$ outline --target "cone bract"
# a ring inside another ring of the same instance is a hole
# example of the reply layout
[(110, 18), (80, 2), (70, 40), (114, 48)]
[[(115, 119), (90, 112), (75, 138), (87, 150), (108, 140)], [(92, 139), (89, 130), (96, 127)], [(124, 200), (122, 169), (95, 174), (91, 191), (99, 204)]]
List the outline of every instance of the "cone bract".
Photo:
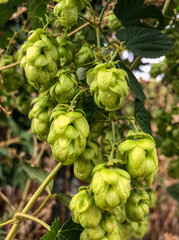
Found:
[(89, 133), (89, 126), (83, 112), (77, 109), (74, 111), (69, 111), (69, 107), (63, 107), (59, 104), (54, 110), (51, 117), (53, 120), (50, 127), (50, 131), (48, 137), (48, 142), (50, 143), (52, 150), (53, 155), (57, 161), (61, 162), (65, 165), (68, 165), (73, 163), (82, 153), (85, 149), (86, 145), (86, 138), (88, 137)]
[(101, 219), (101, 211), (96, 205), (92, 196), (90, 195), (85, 187), (82, 187), (79, 191), (72, 199), (70, 203), (70, 209), (72, 213), (72, 218), (74, 222), (79, 223), (85, 228), (92, 228), (96, 227), (99, 223)]
[(50, 119), (52, 111), (54, 107), (54, 103), (49, 99), (49, 97), (44, 94), (41, 94), (39, 97), (35, 98), (32, 102), (32, 104), (34, 104), (30, 112), (29, 113), (29, 117), (32, 121), (31, 126), (32, 131), (37, 137), (40, 141), (46, 141), (49, 133), (50, 125)]
[(125, 141), (119, 144), (118, 148), (123, 160), (124, 160), (126, 168), (133, 180), (137, 186), (146, 187), (150, 186), (153, 181), (153, 179), (157, 172), (158, 168), (158, 161), (156, 148), (154, 139), (149, 135), (143, 132), (136, 133), (132, 130), (130, 131), (129, 131)]
[(77, 178), (81, 180), (89, 182), (91, 181), (93, 168), (98, 164), (102, 163), (103, 162), (99, 147), (97, 143), (93, 141), (88, 141), (88, 142), (84, 151), (78, 158), (74, 163), (74, 173)]
[(125, 209), (127, 218), (132, 221), (134, 222), (138, 222), (144, 219), (144, 218), (149, 212), (149, 196), (146, 191), (142, 190), (137, 190), (135, 191), (131, 191), (131, 193), (125, 205)]
[(77, 66), (80, 65), (93, 61), (94, 57), (94, 53), (90, 45), (88, 44), (84, 44), (81, 48), (78, 53), (75, 54), (74, 58), (74, 62)]
[(113, 65), (106, 63), (102, 64), (100, 63), (94, 68), (90, 69), (87, 73), (87, 82), (90, 87), (91, 94), (95, 95), (94, 96), (94, 100), (98, 107), (107, 111), (112, 111), (117, 110), (121, 107), (124, 97), (127, 97), (128, 93), (128, 90), (126, 78), (128, 78), (127, 74), (124, 70), (115, 68)]
[(50, 88), (50, 96), (51, 96), (53, 100), (57, 101), (59, 103), (68, 103), (74, 96), (77, 92), (77, 84), (78, 86), (77, 80), (74, 74), (70, 73), (70, 71), (68, 71), (62, 70), (58, 72), (55, 79), (56, 81), (54, 85)]
[(97, 205), (98, 206), (102, 209), (107, 211), (111, 211), (114, 208), (120, 205), (125, 203), (130, 194), (130, 175), (125, 171), (121, 169), (113, 167), (109, 168), (105, 168), (105, 164), (99, 164), (94, 168), (93, 172), (93, 176), (91, 184), (91, 188), (94, 195), (95, 201)]
[(21, 65), (24, 69), (28, 80), (30, 85), (34, 86), (38, 91), (43, 91), (47, 89), (48, 89), (52, 82), (53, 77), (55, 76), (58, 70), (57, 62), (59, 57), (59, 54), (57, 48), (57, 44), (55, 40), (51, 37), (47, 35), (46, 31), (42, 29), (38, 29), (32, 33), (28, 38), (28, 42), (24, 44), (23, 49), (23, 51), (26, 51), (26, 55), (22, 58), (21, 63)]

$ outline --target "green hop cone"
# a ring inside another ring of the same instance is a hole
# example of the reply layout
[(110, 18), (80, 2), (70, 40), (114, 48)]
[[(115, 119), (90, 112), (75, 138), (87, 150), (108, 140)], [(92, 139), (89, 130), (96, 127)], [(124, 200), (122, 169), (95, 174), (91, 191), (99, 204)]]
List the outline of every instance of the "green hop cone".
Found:
[(95, 201), (97, 205), (98, 206), (102, 209), (107, 211), (111, 211), (114, 207), (115, 208), (121, 204), (125, 204), (126, 201), (130, 194), (130, 175), (125, 171), (121, 169), (113, 167), (109, 168), (105, 167), (106, 164), (103, 163), (96, 166), (93, 171), (93, 176), (91, 184), (91, 189), (94, 194)]
[(149, 221), (147, 217), (145, 217), (144, 220), (138, 223), (136, 222), (132, 222), (131, 224), (132, 230), (132, 234), (135, 238), (139, 239), (143, 239), (144, 236), (148, 230), (149, 226)]
[(131, 193), (125, 205), (125, 209), (127, 218), (131, 221), (136, 222), (138, 222), (144, 219), (144, 218), (149, 212), (149, 196), (145, 190), (142, 190), (138, 189), (140, 190), (131, 191)]
[(94, 228), (90, 228), (84, 229), (82, 233), (81, 232), (80, 240), (122, 240), (120, 236), (120, 230), (118, 222), (116, 220), (114, 215), (105, 214), (99, 224), (95, 227)]
[(25, 115), (29, 112), (30, 108), (31, 100), (30, 102), (30, 97), (28, 95), (22, 94), (23, 95), (19, 95), (16, 100), (16, 105), (19, 112)]
[(120, 109), (121, 105), (125, 96), (126, 98), (128, 94), (128, 90), (126, 78), (128, 78), (128, 77), (127, 73), (123, 70), (122, 69), (118, 69), (111, 64), (106, 63), (102, 64), (100, 63), (94, 68), (90, 69), (87, 73), (87, 82), (90, 87), (91, 94), (95, 95), (94, 96), (94, 100), (98, 107), (107, 111), (112, 111)]
[(72, 199), (70, 203), (70, 209), (72, 213), (72, 218), (74, 222), (79, 223), (80, 223), (83, 228), (92, 228), (96, 227), (99, 223), (101, 219), (101, 211), (96, 205), (93, 198), (88, 192), (87, 188), (85, 187), (81, 187), (79, 190), (79, 191)]
[(155, 207), (157, 202), (157, 198), (156, 191), (153, 189), (148, 189), (147, 192), (149, 196), (149, 208), (151, 209)]
[(167, 139), (164, 139), (161, 145), (161, 153), (168, 157), (171, 157), (175, 155), (175, 154), (178, 155), (179, 153), (179, 149), (176, 143), (173, 139), (169, 138), (165, 138)]
[(73, 75), (70, 71), (60, 70), (57, 74), (55, 79), (56, 81), (54, 85), (50, 87), (50, 95), (53, 100), (59, 103), (68, 103), (74, 96), (77, 92), (78, 87), (77, 89), (78, 84), (77, 80), (74, 74)]
[(92, 62), (94, 59), (94, 54), (93, 50), (89, 44), (84, 44), (81, 48), (78, 53), (75, 54), (74, 58), (74, 62), (77, 66), (82, 65), (86, 63)]
[(127, 170), (131, 176), (135, 184), (140, 187), (149, 187), (152, 183), (155, 175), (156, 175), (158, 168), (158, 161), (156, 148), (154, 139), (149, 135), (143, 132), (136, 133), (132, 130), (130, 131), (129, 131), (125, 141), (124, 141), (118, 145), (119, 152), (121, 156), (125, 163), (125, 166)]
[(175, 179), (179, 179), (179, 158), (177, 159), (173, 159), (169, 162), (168, 169), (168, 175), (171, 177)]
[(89, 182), (91, 181), (93, 168), (98, 164), (102, 163), (103, 162), (99, 147), (97, 143), (93, 141), (88, 141), (88, 142), (84, 151), (77, 159), (74, 163), (74, 173), (77, 178), (84, 181)]
[(58, 70), (58, 64), (57, 66), (59, 55), (57, 48), (57, 42), (52, 37), (48, 36), (45, 30), (41, 29), (38, 29), (32, 33), (29, 37), (28, 42), (24, 44), (23, 51), (26, 51), (26, 55), (22, 58), (21, 63), (21, 67), (23, 67), (25, 71), (29, 84), (36, 88), (38, 91), (42, 91), (47, 90), (50, 86), (52, 82), (52, 80), (56, 74)]
[(120, 223), (122, 223), (126, 221), (127, 219), (125, 211), (125, 205), (119, 205), (121, 206), (117, 206), (112, 212), (115, 216), (117, 221)]
[(54, 12), (53, 10), (54, 15), (58, 17), (58, 19), (63, 26), (69, 28), (74, 26), (77, 22), (79, 12), (83, 9), (85, 5), (84, 0), (59, 0), (55, 7), (54, 8)]
[(127, 221), (119, 224), (120, 234), (122, 240), (131, 240), (132, 238), (132, 229), (131, 222)]
[(58, 47), (59, 57), (60, 61), (60, 65), (63, 66), (68, 64), (72, 62), (74, 57), (75, 48), (73, 43), (69, 41), (67, 41), (65, 37), (61, 36), (59, 37), (57, 37)]
[(119, 31), (122, 27), (123, 29), (123, 27), (121, 23), (117, 17), (116, 17), (114, 13), (110, 12), (108, 16), (106, 16), (107, 24), (106, 24), (109, 29), (112, 30)]
[(54, 104), (48, 96), (47, 96), (43, 93), (32, 101), (33, 107), (30, 112), (29, 114), (29, 118), (32, 120), (31, 127), (32, 131), (37, 137), (40, 141), (46, 141), (49, 133), (50, 127), (50, 118), (52, 111), (54, 107)]
[(75, 160), (82, 154), (85, 149), (86, 145), (86, 140), (89, 134), (89, 126), (84, 114), (81, 110), (76, 109), (72, 111), (69, 111), (69, 107), (64, 107), (59, 104), (54, 110), (51, 117), (53, 119), (52, 123), (50, 127), (50, 131), (48, 137), (48, 141), (51, 145), (53, 155), (57, 161), (61, 162), (65, 165), (73, 164)]

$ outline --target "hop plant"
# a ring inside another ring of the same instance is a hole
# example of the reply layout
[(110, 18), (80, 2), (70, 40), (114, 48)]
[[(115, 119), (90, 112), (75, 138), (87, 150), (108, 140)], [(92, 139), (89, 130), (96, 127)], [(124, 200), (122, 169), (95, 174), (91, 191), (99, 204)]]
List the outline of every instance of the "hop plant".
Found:
[(58, 2), (54, 8), (54, 15), (57, 16), (61, 24), (65, 27), (69, 28), (74, 26), (77, 22), (79, 12), (83, 9), (85, 5), (84, 0), (57, 0)]
[(84, 115), (83, 111), (77, 109), (72, 111), (70, 111), (69, 107), (62, 106), (59, 104), (54, 110), (51, 116), (52, 120), (53, 119), (52, 123), (50, 127), (50, 131), (48, 137), (48, 141), (51, 145), (53, 155), (57, 161), (61, 162), (65, 165), (73, 164), (75, 160), (82, 154), (85, 149), (86, 145), (86, 140), (89, 134), (89, 126), (87, 121)]
[(81, 187), (79, 190), (79, 191), (72, 199), (70, 203), (70, 209), (72, 213), (72, 218), (74, 222), (79, 223), (85, 228), (92, 228), (96, 227), (99, 223), (101, 219), (101, 211), (96, 205), (94, 201), (94, 199), (88, 192), (87, 188), (85, 187)]
[(112, 64), (106, 63), (99, 64), (94, 68), (90, 69), (87, 73), (87, 82), (90, 87), (91, 94), (95, 95), (94, 96), (94, 100), (98, 107), (107, 111), (112, 111), (117, 110), (121, 107), (124, 97), (127, 97), (128, 93), (128, 90), (126, 78), (128, 78), (127, 74), (124, 70), (115, 68)]
[(148, 189), (147, 192), (149, 196), (149, 208), (151, 209), (155, 207), (157, 202), (157, 200), (156, 191), (153, 189)]
[(78, 53), (75, 54), (74, 59), (74, 63), (78, 66), (83, 64), (88, 63), (94, 60), (94, 53), (91, 46), (88, 44), (84, 44), (81, 48)]
[(144, 219), (144, 218), (149, 212), (149, 196), (146, 191), (138, 189), (139, 190), (132, 191), (125, 205), (125, 209), (127, 218), (132, 221), (134, 222), (138, 222)]
[(121, 154), (121, 158), (125, 161), (125, 166), (127, 170), (131, 176), (135, 184), (140, 187), (146, 187), (150, 186), (153, 181), (155, 175), (156, 175), (158, 168), (158, 161), (156, 148), (154, 139), (149, 135), (143, 132), (136, 133), (133, 130), (129, 131), (125, 141), (124, 141), (118, 145), (119, 153)]
[(74, 57), (74, 44), (71, 42), (66, 40), (66, 38), (62, 36), (58, 37), (57, 36), (58, 48), (60, 62), (60, 65), (63, 66), (72, 62)]
[(173, 159), (169, 162), (168, 169), (168, 175), (171, 177), (175, 179), (179, 179), (179, 158), (177, 159)]
[(120, 230), (119, 225), (114, 215), (107, 214), (103, 216), (103, 217), (99, 224), (94, 228), (92, 228), (84, 229), (80, 236), (80, 240), (114, 240), (114, 239), (118, 240), (122, 240), (120, 236)]
[(88, 141), (88, 142), (84, 151), (77, 159), (74, 163), (74, 173), (77, 178), (84, 181), (89, 182), (91, 181), (93, 168), (98, 164), (102, 163), (103, 162), (99, 147), (97, 143), (93, 141)]
[(29, 114), (29, 118), (32, 120), (31, 127), (32, 131), (37, 137), (40, 141), (46, 141), (49, 133), (50, 125), (50, 118), (52, 111), (54, 107), (54, 104), (51, 99), (43, 93), (32, 101), (33, 107), (30, 112)]
[(122, 223), (126, 221), (127, 219), (125, 209), (125, 205), (119, 205), (121, 206), (117, 206), (112, 212), (115, 216), (117, 221), (120, 223)]
[(39, 91), (43, 91), (49, 88), (52, 82), (52, 80), (56, 74), (58, 70), (58, 66), (57, 66), (59, 55), (57, 48), (57, 44), (56, 42), (52, 37), (48, 36), (45, 30), (39, 28), (30, 35), (28, 39), (28, 42), (24, 44), (23, 49), (23, 51), (26, 51), (26, 55), (22, 58), (21, 62), (21, 66), (24, 68), (29, 84), (36, 88)]
[(131, 224), (132, 230), (132, 234), (135, 238), (140, 239), (142, 239), (147, 231), (148, 231), (149, 226), (149, 222), (147, 217), (146, 216), (142, 222), (141, 220), (138, 224), (137, 222), (132, 222)]
[(50, 87), (50, 95), (53, 100), (59, 103), (68, 103), (74, 96), (77, 92), (77, 88), (78, 84), (77, 80), (74, 74), (69, 71), (65, 70), (60, 70), (57, 74), (55, 79), (56, 81), (54, 85)]
[(109, 168), (106, 167), (106, 164), (103, 163), (96, 166), (93, 171), (93, 176), (91, 184), (91, 189), (94, 194), (95, 201), (97, 205), (98, 206), (102, 209), (108, 211), (110, 211), (121, 204), (125, 204), (126, 201), (130, 194), (130, 175), (125, 171), (121, 169), (113, 167)]

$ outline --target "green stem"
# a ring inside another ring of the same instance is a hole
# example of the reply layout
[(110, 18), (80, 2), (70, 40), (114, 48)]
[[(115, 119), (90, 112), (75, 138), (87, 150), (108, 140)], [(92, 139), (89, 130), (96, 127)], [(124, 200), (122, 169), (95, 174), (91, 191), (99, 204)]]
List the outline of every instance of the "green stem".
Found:
[(5, 222), (0, 224), (0, 227), (4, 226), (8, 224), (13, 223), (17, 221), (17, 219), (13, 219), (9, 220)]
[(78, 95), (82, 95), (80, 94), (84, 92), (84, 89), (83, 89), (79, 91), (75, 96), (71, 102), (70, 108), (71, 107), (75, 106), (75, 103), (76, 99), (80, 96)]
[(134, 120), (131, 120), (130, 122), (133, 126), (134, 127), (134, 131), (137, 133), (139, 133), (139, 131), (134, 122)]
[(17, 219), (18, 218), (22, 219), (20, 218), (23, 218), (34, 221), (40, 224), (44, 227), (49, 231), (50, 230), (50, 226), (43, 221), (33, 216), (26, 214), (21, 213), (17, 213), (13, 216)]
[(95, 25), (96, 21), (96, 17), (95, 12), (93, 8), (93, 7), (89, 1), (87, 1), (87, 3), (91, 10), (93, 17), (93, 22)]
[(141, 58), (142, 57), (137, 57), (132, 64), (129, 69), (132, 71), (137, 67), (140, 62)]
[(57, 17), (53, 17), (55, 18), (49, 19), (49, 20), (43, 28), (45, 31), (48, 26), (50, 22), (54, 21)]
[(30, 215), (35, 216), (41, 211), (41, 210), (52, 196), (50, 193), (47, 197), (36, 211), (32, 214)]
[(111, 57), (111, 59), (109, 60), (113, 61), (118, 53), (118, 49), (116, 49), (116, 50)]
[(98, 26), (96, 29), (97, 45), (99, 49), (101, 48), (100, 35), (100, 30)]
[(114, 150), (115, 144), (115, 128), (114, 121), (112, 121), (112, 147), (109, 159), (111, 162), (113, 159)]
[[(53, 178), (61, 168), (62, 167), (62, 163), (58, 163), (57, 165), (47, 177), (45, 180), (40, 186), (30, 200), (26, 206), (23, 210), (22, 213), (27, 213), (31, 208), (34, 204), (38, 198), (45, 189), (46, 187)], [(18, 223), (14, 224), (10, 231), (5, 240), (11, 240), (16, 232), (20, 224), (20, 220)]]
[(110, 2), (114, 1), (112, 0), (108, 0), (104, 7), (103, 8), (100, 14), (98, 21), (98, 23), (100, 23), (103, 17), (104, 13), (108, 6)]
[(170, 4), (171, 0), (166, 0), (162, 10), (163, 15), (166, 13)]

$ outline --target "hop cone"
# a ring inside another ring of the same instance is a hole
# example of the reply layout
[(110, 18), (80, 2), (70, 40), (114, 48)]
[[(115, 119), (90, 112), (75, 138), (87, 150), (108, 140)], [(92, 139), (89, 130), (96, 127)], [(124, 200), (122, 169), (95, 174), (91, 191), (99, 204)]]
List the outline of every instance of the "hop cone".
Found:
[(71, 42), (66, 40), (65, 37), (61, 36), (59, 37), (57, 37), (58, 47), (59, 56), (60, 60), (60, 65), (63, 66), (72, 62), (74, 57), (73, 54), (74, 56), (74, 44)]
[(56, 82), (50, 89), (50, 95), (52, 99), (59, 103), (68, 103), (74, 96), (77, 92), (77, 84), (78, 86), (77, 80), (74, 74), (70, 73), (70, 71), (67, 71), (61, 70), (57, 73)]
[(17, 98), (16, 103), (17, 108), (20, 113), (24, 114), (24, 115), (28, 113), (30, 108), (30, 97), (28, 95), (22, 94), (23, 95), (19, 95)]
[(90, 45), (88, 44), (84, 44), (81, 48), (78, 53), (75, 54), (74, 58), (74, 62), (77, 66), (80, 65), (93, 61), (94, 57), (94, 53)]
[(157, 198), (156, 191), (153, 189), (148, 189), (147, 192), (149, 196), (149, 207), (150, 209), (155, 207), (157, 202)]
[(101, 211), (95, 204), (93, 197), (90, 195), (89, 194), (85, 186), (80, 188), (79, 191), (72, 199), (70, 203), (70, 209), (72, 212), (72, 217), (74, 222), (79, 223), (85, 228), (92, 228), (96, 227), (99, 223), (101, 219)]
[(80, 236), (80, 240), (122, 240), (120, 236), (120, 230), (119, 225), (115, 218), (115, 216), (111, 214), (111, 215), (106, 214), (106, 216), (103, 216), (102, 220), (100, 222), (95, 228), (92, 228), (84, 229)]
[(145, 217), (144, 220), (138, 223), (136, 222), (132, 222), (131, 224), (132, 230), (132, 234), (135, 238), (139, 239), (143, 239), (143, 238), (145, 234), (148, 230), (149, 226), (149, 222), (147, 217)]
[(93, 176), (91, 186), (92, 191), (93, 191), (96, 204), (102, 209), (107, 211), (111, 211), (114, 208), (120, 205), (125, 203), (130, 194), (130, 175), (125, 171), (121, 169), (112, 167), (111, 168), (107, 168), (106, 169), (105, 164), (99, 164), (94, 168), (93, 172)]
[(41, 94), (39, 97), (35, 98), (32, 102), (34, 105), (32, 109), (29, 114), (29, 118), (32, 120), (31, 127), (32, 131), (37, 137), (40, 141), (46, 141), (49, 133), (50, 125), (50, 118), (52, 111), (54, 107), (54, 103), (49, 99), (49, 97), (44, 94)]
[(149, 212), (149, 196), (146, 191), (142, 190), (138, 190), (134, 191), (131, 191), (131, 193), (125, 205), (126, 215), (128, 219), (134, 222), (138, 222), (144, 219), (144, 218)]
[(77, 178), (81, 180), (89, 182), (91, 181), (93, 168), (98, 164), (102, 163), (103, 162), (102, 158), (98, 144), (92, 141), (88, 141), (88, 142), (84, 151), (78, 158), (74, 163), (74, 173)]
[(156, 148), (154, 139), (149, 135), (143, 132), (135, 133), (133, 132), (135, 131), (129, 131), (125, 141), (119, 144), (118, 148), (120, 153), (125, 161), (126, 166), (125, 164), (127, 170), (133, 179), (133, 180), (137, 186), (146, 187), (150, 186), (153, 180), (153, 179), (157, 172), (158, 166), (158, 161)]
[(57, 161), (61, 162), (65, 165), (68, 165), (73, 163), (82, 153), (85, 149), (86, 145), (86, 138), (88, 137), (89, 133), (89, 126), (87, 121), (82, 111), (78, 110), (78, 109), (74, 111), (69, 111), (69, 107), (63, 107), (59, 104), (54, 110), (52, 114), (53, 121), (50, 127), (50, 131), (48, 137), (48, 141), (51, 145), (53, 155)]
[(121, 107), (124, 97), (127, 97), (128, 93), (128, 90), (126, 78), (128, 77), (126, 72), (124, 70), (115, 68), (115, 67), (107, 63), (103, 63), (105, 64), (98, 64), (95, 68), (91, 69), (87, 72), (87, 82), (90, 87), (91, 94), (95, 95), (94, 96), (94, 100), (98, 107), (107, 111), (112, 111), (117, 110)]
[(55, 40), (47, 35), (44, 29), (37, 29), (36, 31), (32, 33), (28, 39), (28, 42), (24, 44), (23, 51), (27, 50), (26, 51), (26, 55), (22, 58), (21, 63), (21, 65), (24, 69), (28, 80), (30, 85), (34, 86), (38, 91), (43, 91), (47, 89), (48, 89), (51, 84), (53, 78), (56, 74), (58, 70), (57, 63), (59, 55), (57, 48), (57, 44)]
[(59, 20), (62, 25), (68, 28), (72, 27), (76, 24), (78, 17), (79, 12), (84, 8), (85, 4), (84, 5), (84, 0), (59, 0), (54, 9), (54, 15), (58, 17)]

